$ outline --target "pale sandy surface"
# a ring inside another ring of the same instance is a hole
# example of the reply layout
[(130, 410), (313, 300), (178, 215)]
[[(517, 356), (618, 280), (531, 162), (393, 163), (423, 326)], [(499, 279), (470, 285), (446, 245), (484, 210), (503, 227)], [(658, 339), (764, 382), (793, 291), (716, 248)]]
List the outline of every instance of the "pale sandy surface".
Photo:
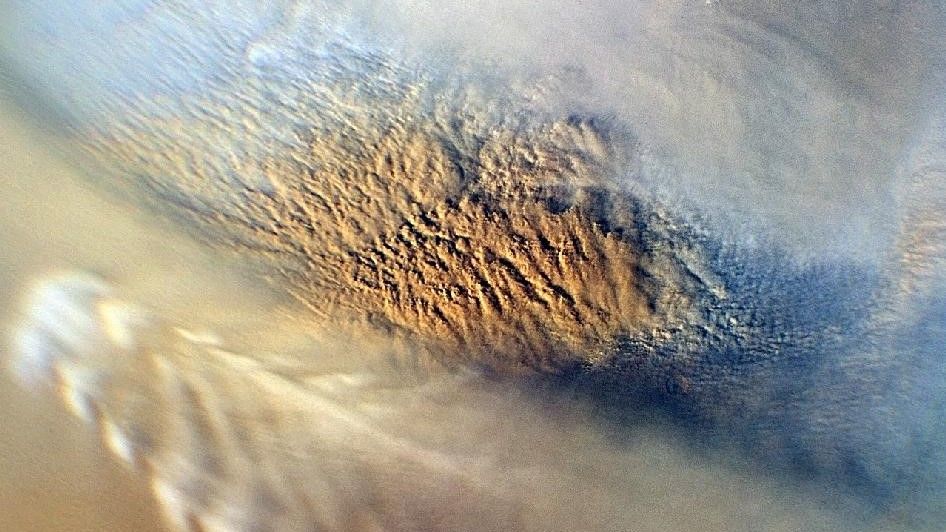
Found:
[[(247, 286), (233, 291), (235, 279), (220, 268), (220, 262), (200, 257), (197, 247), (154, 227), (154, 221), (138, 219), (120, 206), (92, 193), (71, 168), (50, 153), (47, 139), (29, 125), (0, 95), (0, 184), (3, 194), (0, 222), (0, 318), (3, 327), (2, 360), (8, 359), (8, 330), (16, 323), (24, 289), (51, 271), (91, 270), (127, 287), (139, 297), (158, 307), (183, 300), (187, 304), (176, 307), (179, 314), (200, 315), (205, 323), (215, 321), (207, 300), (228, 301), (233, 293), (259, 304), (266, 297), (254, 298), (259, 291)], [(122, 466), (105, 451), (96, 430), (70, 415), (47, 389), (28, 392), (14, 382), (4, 367), (0, 387), (0, 531), (40, 531), (163, 530), (162, 518), (145, 478)], [(211, 270), (198, 290), (180, 281)], [(246, 309), (234, 301), (232, 317)], [(223, 281), (215, 289), (213, 279)]]
[[(64, 410), (55, 396), (28, 392), (10, 380), (8, 372), (3, 371), (0, 382), (0, 531), (39, 531), (164, 530), (158, 510), (144, 481), (112, 459), (101, 445), (97, 434)], [(50, 158), (5, 106), (0, 111), (0, 181), (4, 191), (3, 206), (0, 212), (4, 252), (0, 256), (0, 309), (6, 318), (15, 304), (17, 286), (32, 275), (31, 268), (85, 254), (78, 243), (63, 242), (63, 227), (72, 220), (90, 231), (95, 223), (92, 212), (80, 210), (78, 199), (85, 193), (72, 184), (69, 169)], [(4, 338), (4, 359), (8, 349)]]
[(25, 393), (5, 376), (0, 382), (0, 428), (0, 529), (8, 531), (81, 531), (126, 530), (155, 531), (164, 530), (159, 513), (143, 480), (118, 464), (103, 450), (96, 433), (89, 431), (87, 426), (64, 411), (55, 398)]

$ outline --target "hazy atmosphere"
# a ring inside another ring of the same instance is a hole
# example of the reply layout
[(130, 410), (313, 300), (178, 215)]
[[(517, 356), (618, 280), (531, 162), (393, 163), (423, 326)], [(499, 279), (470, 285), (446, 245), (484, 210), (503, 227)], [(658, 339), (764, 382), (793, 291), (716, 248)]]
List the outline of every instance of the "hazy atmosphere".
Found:
[(937, 530), (946, 519), (946, 71), (946, 9), (937, 2), (666, 2), (355, 2), (0, 1), (0, 322), (3, 331), (0, 430), (0, 530)]

